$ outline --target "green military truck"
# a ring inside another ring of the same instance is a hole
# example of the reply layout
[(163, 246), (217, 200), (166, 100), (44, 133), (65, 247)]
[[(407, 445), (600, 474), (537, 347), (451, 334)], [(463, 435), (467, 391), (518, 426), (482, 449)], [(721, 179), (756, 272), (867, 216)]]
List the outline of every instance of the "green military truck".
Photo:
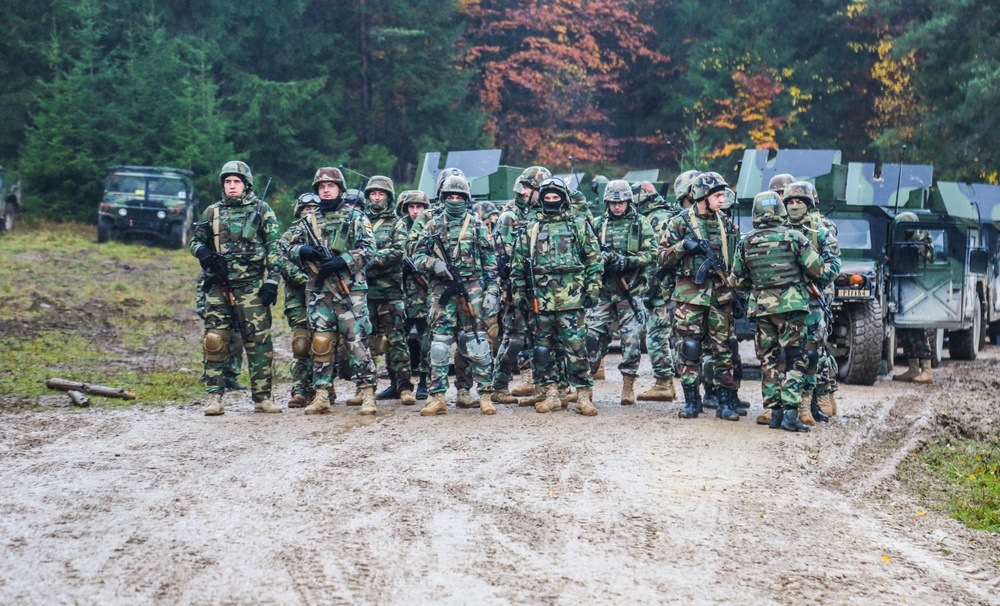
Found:
[(15, 214), (21, 211), (21, 188), (19, 182), (10, 182), (4, 172), (0, 169), (0, 232), (9, 232), (13, 230), (15, 225)]
[(962, 184), (959, 186), (968, 191), (968, 196), (976, 205), (983, 232), (985, 247), (988, 259), (987, 273), (984, 278), (984, 324), (986, 334), (994, 345), (1000, 344), (1000, 185), (984, 184), (976, 184), (968, 185)]
[(133, 166), (119, 165), (110, 167), (104, 182), (104, 194), (99, 206), (98, 225), (98, 242), (103, 243), (113, 239), (133, 241), (152, 241), (166, 244), (170, 248), (180, 249), (187, 246), (191, 235), (193, 220), (199, 199), (192, 180), (193, 174), (190, 170), (155, 166)]

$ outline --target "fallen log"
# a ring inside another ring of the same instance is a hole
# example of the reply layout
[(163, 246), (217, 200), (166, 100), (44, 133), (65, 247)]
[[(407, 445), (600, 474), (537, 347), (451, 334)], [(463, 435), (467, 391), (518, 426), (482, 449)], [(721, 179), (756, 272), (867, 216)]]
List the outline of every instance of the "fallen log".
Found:
[(137, 399), (137, 394), (127, 390), (98, 385), (91, 385), (86, 383), (71, 381), (59, 378), (52, 378), (46, 381), (46, 386), (52, 389), (66, 391), (74, 390), (92, 395), (113, 398), (117, 398), (131, 400)]
[(75, 406), (80, 407), (89, 407), (90, 403), (89, 398), (83, 393), (79, 391), (75, 390), (68, 390), (66, 393), (72, 401)]

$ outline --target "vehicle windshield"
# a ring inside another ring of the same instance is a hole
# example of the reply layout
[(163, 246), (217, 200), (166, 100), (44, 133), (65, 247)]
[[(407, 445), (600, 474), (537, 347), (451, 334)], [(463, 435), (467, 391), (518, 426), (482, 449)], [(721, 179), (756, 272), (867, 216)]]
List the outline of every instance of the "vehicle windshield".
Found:
[(186, 199), (186, 187), (184, 181), (180, 179), (166, 177), (123, 175), (113, 175), (107, 179), (105, 188), (107, 193), (121, 193), (142, 196), (149, 196), (168, 197)]
[(869, 251), (872, 249), (872, 241), (870, 225), (868, 221), (864, 219), (850, 219), (838, 218), (834, 220), (838, 228), (837, 239), (840, 248), (845, 249)]

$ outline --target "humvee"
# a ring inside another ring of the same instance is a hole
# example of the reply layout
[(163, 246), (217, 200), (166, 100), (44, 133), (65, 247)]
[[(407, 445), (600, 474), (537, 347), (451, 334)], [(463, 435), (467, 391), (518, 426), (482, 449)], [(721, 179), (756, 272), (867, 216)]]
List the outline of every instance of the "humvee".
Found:
[(193, 173), (189, 170), (166, 167), (117, 165), (111, 167), (104, 181), (104, 196), (99, 206), (98, 227), (98, 242), (103, 243), (111, 239), (152, 240), (165, 243), (168, 247), (178, 249), (187, 246), (191, 235), (193, 219), (198, 202), (198, 194), (192, 181)]

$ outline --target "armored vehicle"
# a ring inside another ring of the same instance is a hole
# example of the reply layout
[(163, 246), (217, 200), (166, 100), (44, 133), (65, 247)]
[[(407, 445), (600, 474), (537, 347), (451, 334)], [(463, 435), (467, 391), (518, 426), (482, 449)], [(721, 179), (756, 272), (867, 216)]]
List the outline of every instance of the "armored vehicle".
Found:
[(976, 205), (983, 232), (983, 239), (988, 258), (987, 272), (984, 281), (985, 293), (983, 297), (985, 304), (984, 315), (985, 331), (994, 345), (1000, 344), (1000, 185), (980, 184), (964, 186), (970, 193), (970, 197)]
[(183, 248), (189, 243), (193, 219), (198, 202), (198, 195), (192, 180), (193, 173), (188, 170), (167, 167), (145, 166), (111, 166), (104, 182), (104, 196), (99, 206), (98, 227), (98, 242), (104, 243), (111, 239), (150, 240), (162, 242), (171, 248)]
[(15, 214), (21, 210), (21, 192), (20, 183), (9, 183), (5, 175), (0, 170), (0, 232), (8, 232), (12, 231), (15, 225)]

